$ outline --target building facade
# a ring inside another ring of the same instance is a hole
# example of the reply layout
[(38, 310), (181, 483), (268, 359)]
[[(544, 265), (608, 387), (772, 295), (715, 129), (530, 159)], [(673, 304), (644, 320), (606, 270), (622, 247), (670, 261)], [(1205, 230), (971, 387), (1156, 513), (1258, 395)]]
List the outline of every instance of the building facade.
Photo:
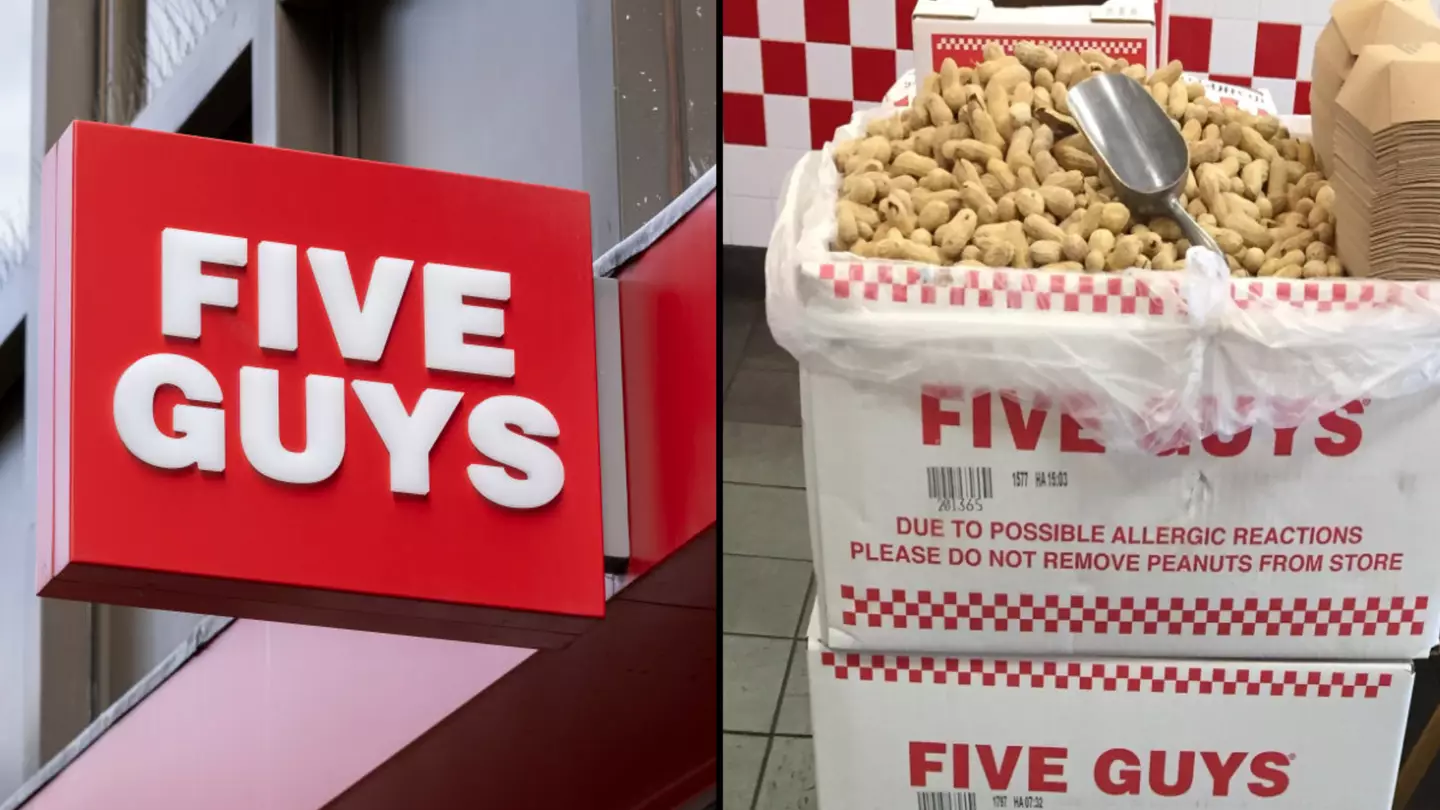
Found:
[[(34, 0), (30, 212), (39, 212), (39, 160), (73, 120), (90, 120), (584, 190), (590, 194), (593, 250), (597, 258), (664, 210), (715, 165), (716, 0), (363, 0)], [(289, 632), (216, 617), (41, 599), (35, 596), (35, 319), (35, 250), (0, 283), (0, 807), (48, 806), (45, 795), (82, 796), (74, 771), (97, 739), (179, 673), (188, 677), (200, 650), (233, 649), (240, 663), (246, 644), (278, 645)], [(525, 660), (525, 655), (428, 646), (426, 640), (365, 641), (296, 627), (290, 642), (333, 648), (351, 666), (408, 649), (443, 669), (470, 668), (472, 675), (434, 689), (452, 694), (427, 708), (436, 722)], [(228, 806), (368, 806), (353, 782), (336, 777), (335, 794), (291, 792), (287, 801)], [(382, 738), (401, 746), (425, 729), (418, 716), (393, 720)], [(376, 689), (429, 675), (415, 671), (377, 674)], [(31, 213), (29, 245), (39, 245), (39, 215)], [(301, 657), (293, 662), (322, 673), (324, 661)], [(346, 768), (379, 772), (359, 755)], [(352, 697), (362, 704), (378, 695), (358, 687)], [(347, 790), (353, 803), (325, 805)]]

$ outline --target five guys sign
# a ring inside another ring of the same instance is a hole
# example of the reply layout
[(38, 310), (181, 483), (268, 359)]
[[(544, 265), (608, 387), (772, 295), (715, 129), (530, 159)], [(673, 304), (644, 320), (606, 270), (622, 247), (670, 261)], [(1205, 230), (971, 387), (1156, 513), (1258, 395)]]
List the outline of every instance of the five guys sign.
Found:
[(604, 611), (594, 324), (587, 197), (583, 193), (79, 122), (60, 139), (44, 163), (40, 344), (40, 594), (47, 596), (534, 646), (561, 646)]

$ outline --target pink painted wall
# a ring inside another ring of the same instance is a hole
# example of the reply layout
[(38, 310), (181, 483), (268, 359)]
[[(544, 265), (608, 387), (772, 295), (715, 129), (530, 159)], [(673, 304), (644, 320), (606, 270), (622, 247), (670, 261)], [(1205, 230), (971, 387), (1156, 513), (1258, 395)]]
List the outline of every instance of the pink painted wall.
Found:
[(531, 650), (243, 620), (235, 623), (122, 720), (25, 806), (28, 810), (316, 810), (530, 656)]

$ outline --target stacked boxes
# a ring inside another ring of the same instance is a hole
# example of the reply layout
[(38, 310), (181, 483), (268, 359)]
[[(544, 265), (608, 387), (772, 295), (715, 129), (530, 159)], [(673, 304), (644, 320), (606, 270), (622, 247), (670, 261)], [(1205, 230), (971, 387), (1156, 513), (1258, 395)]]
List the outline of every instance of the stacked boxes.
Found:
[[(1181, 273), (1168, 280), (955, 267), (942, 278), (913, 264), (805, 260), (794, 268), (795, 286), (778, 294), (816, 314), (815, 363), (799, 351), (811, 530), (818, 585), (808, 653), (820, 806), (826, 810), (915, 807), (919, 810), (1175, 808), (1389, 808), (1413, 682), (1409, 659), (1427, 654), (1440, 629), (1440, 552), (1428, 535), (1440, 519), (1440, 455), (1418, 446), (1440, 432), (1440, 396), (1424, 385), (1408, 396), (1333, 398), (1365, 370), (1337, 363), (1324, 373), (1351, 376), (1317, 393), (1326, 406), (1298, 395), (1295, 380), (1323, 379), (1313, 342), (1367, 325), (1387, 306), (1405, 309), (1393, 288), (1362, 282), (1219, 281), (1243, 319), (1209, 332), (1195, 329), (1204, 299)], [(926, 50), (941, 2), (921, 1), (915, 15), (917, 78), (932, 68)], [(1176, 418), (1189, 404), (1149, 393), (1194, 390), (1206, 391), (1199, 420)], [(777, 236), (794, 210), (807, 178), (794, 178)], [(1293, 356), (1274, 351), (1292, 335), (1312, 341)], [(845, 337), (868, 332), (877, 338), (862, 345)], [(1286, 362), (1316, 366), (1290, 376)]]
[(1376, 810), (1389, 807), (1412, 680), (1410, 665), (1208, 660), (984, 658), (961, 654), (917, 655), (845, 652), (826, 649), (814, 627), (808, 651), (820, 808), (917, 808), (921, 810), (974, 810), (978, 808), (1097, 808), (1270, 808)]
[(990, 0), (917, 0), (913, 14), (913, 40), (917, 77), (938, 71), (946, 57), (963, 66), (981, 62), (981, 47), (988, 42), (999, 43), (1009, 52), (1017, 42), (1029, 41), (1063, 50), (1098, 50), (1109, 56), (1155, 70), (1157, 57), (1155, 4), (1146, 0), (1109, 0), (1091, 3), (1036, 2), (995, 4)]
[(811, 696), (822, 809), (1052, 807), (1388, 808), (1398, 764), (1413, 675), (1406, 659), (1424, 655), (1436, 638), (1437, 556), (1424, 527), (1440, 518), (1440, 507), (1418, 495), (1439, 483), (1440, 461), (1407, 450), (1416, 436), (1440, 430), (1435, 400), (1355, 404), (1293, 431), (1255, 430), (1247, 437), (1207, 438), (1169, 456), (1120, 455), (1099, 446), (1076, 417), (949, 385), (909, 390), (805, 371), (802, 377), (818, 598), (809, 641)]

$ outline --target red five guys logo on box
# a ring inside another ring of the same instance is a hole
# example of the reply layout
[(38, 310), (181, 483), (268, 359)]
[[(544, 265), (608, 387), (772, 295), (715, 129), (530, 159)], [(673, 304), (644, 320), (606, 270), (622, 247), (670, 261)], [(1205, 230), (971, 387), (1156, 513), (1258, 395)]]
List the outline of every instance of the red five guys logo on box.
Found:
[(78, 122), (62, 138), (44, 162), (39, 331), (40, 427), (40, 589), (45, 596), (537, 646), (560, 646), (604, 611), (593, 305), (587, 196), (578, 192)]

